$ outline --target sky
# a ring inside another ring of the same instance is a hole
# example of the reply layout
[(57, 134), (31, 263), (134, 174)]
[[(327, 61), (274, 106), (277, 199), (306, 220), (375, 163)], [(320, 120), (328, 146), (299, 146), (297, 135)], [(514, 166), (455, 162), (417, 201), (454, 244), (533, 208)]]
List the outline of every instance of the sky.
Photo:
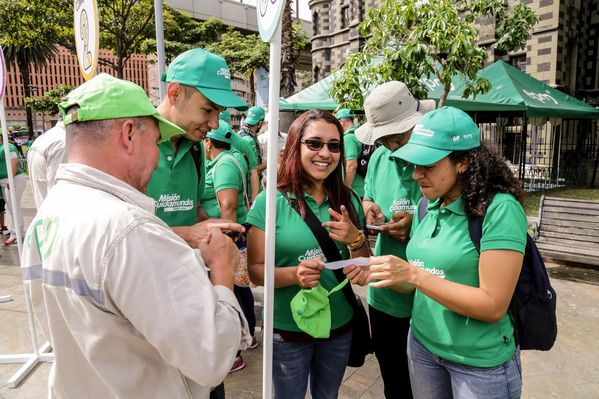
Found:
[[(299, 17), (305, 20), (311, 21), (310, 14), (310, 13), (308, 5), (309, 0), (293, 0), (293, 2), (292, 6), (294, 11), (295, 11), (299, 4)], [(256, 5), (256, 0), (240, 0), (241, 3)]]

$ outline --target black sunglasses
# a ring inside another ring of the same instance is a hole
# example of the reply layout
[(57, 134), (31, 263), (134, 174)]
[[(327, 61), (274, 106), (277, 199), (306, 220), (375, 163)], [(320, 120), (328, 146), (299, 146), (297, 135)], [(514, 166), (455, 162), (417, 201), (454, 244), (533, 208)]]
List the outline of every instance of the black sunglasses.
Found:
[(341, 150), (341, 142), (337, 141), (328, 142), (328, 143), (320, 140), (314, 139), (306, 139), (299, 142), (306, 145), (309, 150), (314, 151), (320, 151), (325, 144), (331, 153), (339, 153)]

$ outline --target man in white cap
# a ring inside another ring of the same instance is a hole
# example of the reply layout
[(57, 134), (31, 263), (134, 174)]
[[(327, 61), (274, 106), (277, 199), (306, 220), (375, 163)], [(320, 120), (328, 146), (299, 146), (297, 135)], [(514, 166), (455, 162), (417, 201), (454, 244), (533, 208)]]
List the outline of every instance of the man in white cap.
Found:
[[(374, 89), (365, 100), (364, 106), (367, 122), (355, 130), (355, 136), (364, 144), (372, 145), (378, 140), (382, 145), (370, 158), (365, 181), (363, 206), (365, 211), (367, 225), (373, 225), (379, 233), (374, 251), (375, 256), (394, 255), (405, 259), (405, 252), (410, 230), (413, 212), (422, 195), (417, 182), (412, 179), (413, 165), (392, 158), (391, 154), (408, 142), (411, 132), (417, 121), (424, 113), (434, 108), (435, 104), (433, 100), (420, 101), (415, 98), (403, 82), (392, 81), (383, 84)], [(385, 396), (389, 398), (412, 398), (406, 352), (406, 345), (413, 300), (413, 295), (400, 294), (391, 289), (369, 287), (368, 292), (369, 311), (374, 348), (383, 379)]]

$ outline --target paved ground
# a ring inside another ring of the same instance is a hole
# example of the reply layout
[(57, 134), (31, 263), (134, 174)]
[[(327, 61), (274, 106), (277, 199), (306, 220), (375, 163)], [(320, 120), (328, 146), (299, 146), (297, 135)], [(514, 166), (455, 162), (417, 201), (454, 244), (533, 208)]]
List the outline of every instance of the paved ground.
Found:
[[(558, 294), (558, 312), (559, 332), (556, 344), (550, 352), (527, 351), (523, 353), (524, 398), (538, 399), (551, 398), (599, 398), (599, 297), (599, 271), (554, 265), (550, 269), (553, 284)], [(14, 301), (0, 304), (0, 355), (28, 353), (32, 347), (18, 264), (16, 247), (1, 247), (0, 252), (0, 296), (11, 295)], [(247, 365), (245, 369), (228, 376), (225, 381), (228, 399), (261, 398), (262, 378), (262, 346), (257, 348), (244, 353)], [(383, 399), (382, 383), (376, 359), (372, 357), (359, 369), (348, 369), (339, 396), (343, 399)], [(17, 389), (8, 389), (5, 384), (21, 364), (0, 365), (0, 399), (36, 399), (46, 397), (46, 387), (49, 364), (40, 364)], [(23, 203), (27, 223), (34, 214), (34, 206), (29, 189), (25, 192)], [(257, 300), (262, 299), (259, 289), (256, 293)], [(261, 303), (257, 301), (257, 313), (261, 308)], [(40, 342), (45, 341), (40, 334)]]

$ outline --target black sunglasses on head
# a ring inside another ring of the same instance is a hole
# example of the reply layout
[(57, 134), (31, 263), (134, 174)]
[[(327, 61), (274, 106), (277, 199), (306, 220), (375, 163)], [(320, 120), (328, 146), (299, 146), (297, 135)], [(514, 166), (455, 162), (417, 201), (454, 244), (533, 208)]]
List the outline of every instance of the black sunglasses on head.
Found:
[(321, 140), (313, 139), (306, 139), (299, 142), (306, 145), (309, 150), (314, 151), (320, 151), (325, 144), (331, 153), (339, 153), (341, 150), (341, 142), (337, 141), (325, 142)]

